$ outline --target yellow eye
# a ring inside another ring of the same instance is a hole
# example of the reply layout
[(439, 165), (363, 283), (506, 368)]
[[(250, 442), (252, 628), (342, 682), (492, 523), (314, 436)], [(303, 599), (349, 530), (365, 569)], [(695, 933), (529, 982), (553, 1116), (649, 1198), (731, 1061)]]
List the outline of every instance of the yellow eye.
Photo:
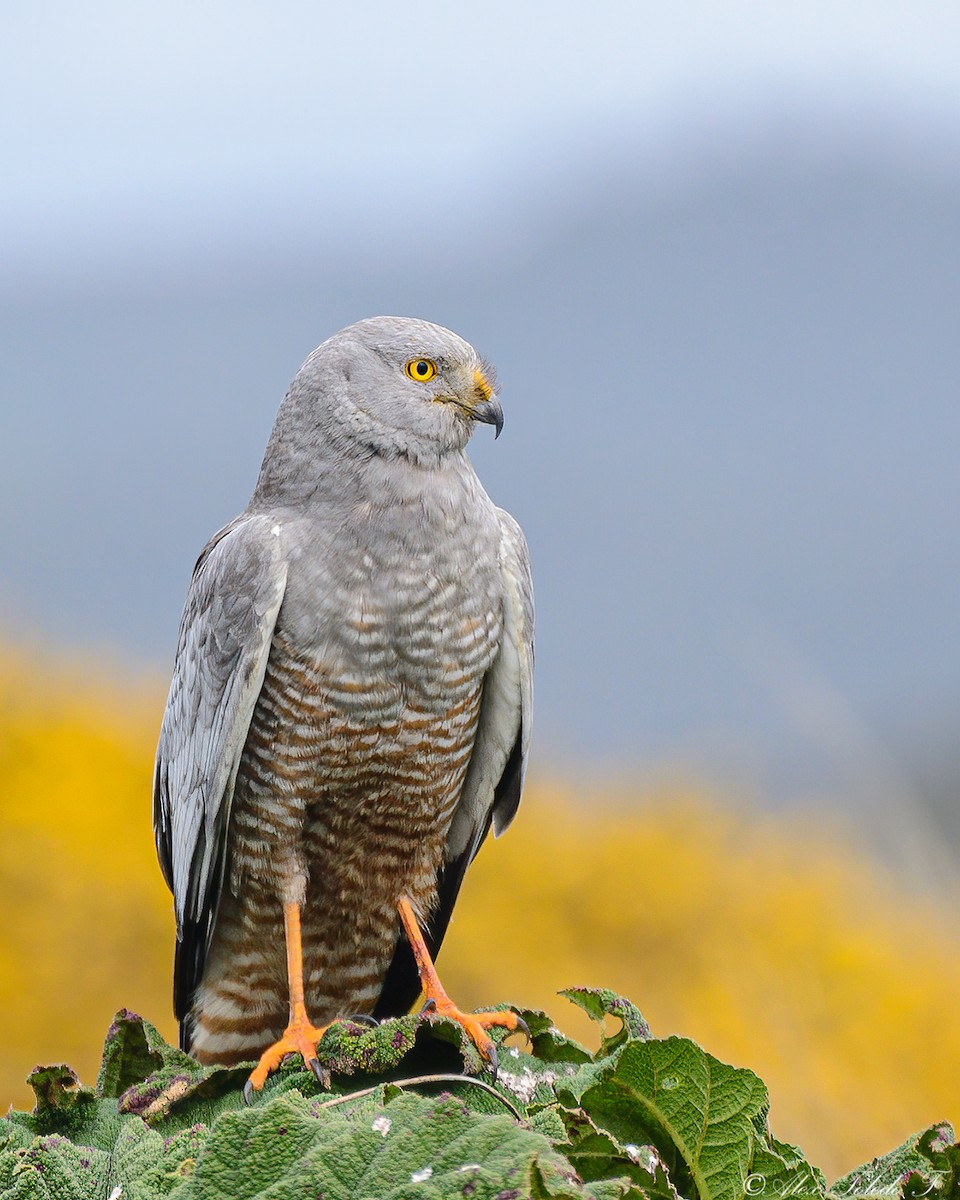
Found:
[(419, 358), (408, 361), (405, 365), (405, 372), (408, 377), (416, 381), (424, 382), (432, 379), (436, 376), (438, 369), (436, 362), (426, 358)]

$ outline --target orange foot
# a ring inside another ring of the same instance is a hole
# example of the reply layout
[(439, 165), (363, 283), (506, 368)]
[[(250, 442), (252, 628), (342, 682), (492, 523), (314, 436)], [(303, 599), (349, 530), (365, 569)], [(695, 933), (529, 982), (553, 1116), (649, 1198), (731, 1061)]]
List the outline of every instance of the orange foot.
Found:
[(261, 1090), (269, 1074), (277, 1068), (288, 1054), (299, 1054), (308, 1068), (312, 1070), (323, 1087), (329, 1086), (329, 1075), (321, 1065), (316, 1053), (317, 1045), (329, 1026), (317, 1027), (310, 1022), (303, 1005), (298, 1005), (288, 1025), (280, 1039), (265, 1050), (243, 1089), (244, 1100), (249, 1104), (253, 1092)]
[(496, 1046), (485, 1030), (498, 1026), (513, 1031), (519, 1029), (529, 1037), (529, 1028), (515, 1013), (508, 1011), (465, 1013), (450, 1000), (441, 984), (410, 902), (406, 897), (401, 897), (397, 903), (399, 914), (414, 954), (425, 999), (421, 1012), (434, 1011), (457, 1022), (466, 1032), (484, 1060), (490, 1063), (495, 1078), (499, 1067)]
[(433, 1012), (456, 1021), (463, 1028), (483, 1059), (491, 1064), (494, 1078), (498, 1075), (499, 1065), (496, 1045), (485, 1031), (492, 1027), (503, 1027), (511, 1031), (521, 1030), (529, 1039), (529, 1030), (525, 1022), (513, 1011), (484, 1011), (472, 1013), (464, 1012), (449, 999), (441, 988), (438, 994), (428, 996), (421, 1009), (421, 1013)]

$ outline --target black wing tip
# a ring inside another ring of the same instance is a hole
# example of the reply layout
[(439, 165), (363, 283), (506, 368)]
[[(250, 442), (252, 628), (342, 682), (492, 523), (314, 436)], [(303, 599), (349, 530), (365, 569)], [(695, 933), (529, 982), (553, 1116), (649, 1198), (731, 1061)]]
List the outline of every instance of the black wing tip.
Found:
[(517, 731), (517, 735), (500, 779), (495, 789), (492, 807), (492, 816), (495, 834), (499, 836), (509, 825), (513, 819), (519, 806), (522, 788), (524, 759), (523, 752), (523, 728), (522, 723)]
[(192, 1012), (194, 997), (201, 981), (206, 955), (207, 934), (205, 928), (194, 922), (185, 922), (176, 946), (174, 968), (173, 1006), (175, 1015), (180, 1024), (180, 1047), (189, 1053), (192, 1036)]

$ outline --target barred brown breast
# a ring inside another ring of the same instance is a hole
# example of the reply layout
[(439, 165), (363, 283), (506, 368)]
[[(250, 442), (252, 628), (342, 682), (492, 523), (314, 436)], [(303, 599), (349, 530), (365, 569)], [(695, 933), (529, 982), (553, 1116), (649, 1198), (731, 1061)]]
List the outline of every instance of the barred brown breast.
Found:
[[(339, 1016), (372, 1012), (397, 940), (397, 897), (406, 895), (424, 920), (431, 912), (441, 857), (474, 742), (483, 680), (501, 636), (500, 610), (474, 567), (461, 582), (440, 586), (421, 570), (405, 581), (423, 595), (403, 607), (406, 636), (399, 636), (395, 623), (360, 616), (340, 635), (336, 658), (324, 662), (321, 651), (304, 654), (278, 622), (265, 678), (238, 769), (228, 846), (227, 882), (204, 980), (193, 1006), (191, 1051), (202, 1063), (246, 1061), (283, 1031), (287, 1017), (287, 982), (281, 903), (296, 900), (302, 905), (305, 996), (313, 1020), (324, 1024)], [(355, 633), (356, 663), (345, 671), (343, 653)], [(477, 614), (450, 621), (450, 613), (466, 609)]]

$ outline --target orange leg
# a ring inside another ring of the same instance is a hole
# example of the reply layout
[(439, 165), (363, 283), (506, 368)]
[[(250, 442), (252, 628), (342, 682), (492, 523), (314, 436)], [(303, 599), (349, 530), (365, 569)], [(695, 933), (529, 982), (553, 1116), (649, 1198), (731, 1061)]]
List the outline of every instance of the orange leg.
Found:
[(298, 903), (284, 904), (284, 918), (289, 994), (289, 1021), (282, 1037), (265, 1050), (244, 1088), (244, 1097), (248, 1102), (253, 1091), (262, 1089), (269, 1073), (277, 1068), (286, 1054), (299, 1053), (321, 1083), (326, 1083), (323, 1070), (316, 1055), (316, 1046), (328, 1027), (315, 1027), (308, 1018), (304, 999), (303, 966), (300, 911)]
[(484, 1059), (491, 1063), (495, 1075), (498, 1067), (496, 1046), (486, 1031), (490, 1027), (499, 1026), (528, 1033), (526, 1025), (515, 1013), (508, 1011), (465, 1013), (450, 1000), (440, 981), (411, 905), (405, 896), (398, 900), (399, 913), (414, 954), (425, 998), (424, 1009), (431, 1009), (443, 1016), (453, 1019), (462, 1026)]

